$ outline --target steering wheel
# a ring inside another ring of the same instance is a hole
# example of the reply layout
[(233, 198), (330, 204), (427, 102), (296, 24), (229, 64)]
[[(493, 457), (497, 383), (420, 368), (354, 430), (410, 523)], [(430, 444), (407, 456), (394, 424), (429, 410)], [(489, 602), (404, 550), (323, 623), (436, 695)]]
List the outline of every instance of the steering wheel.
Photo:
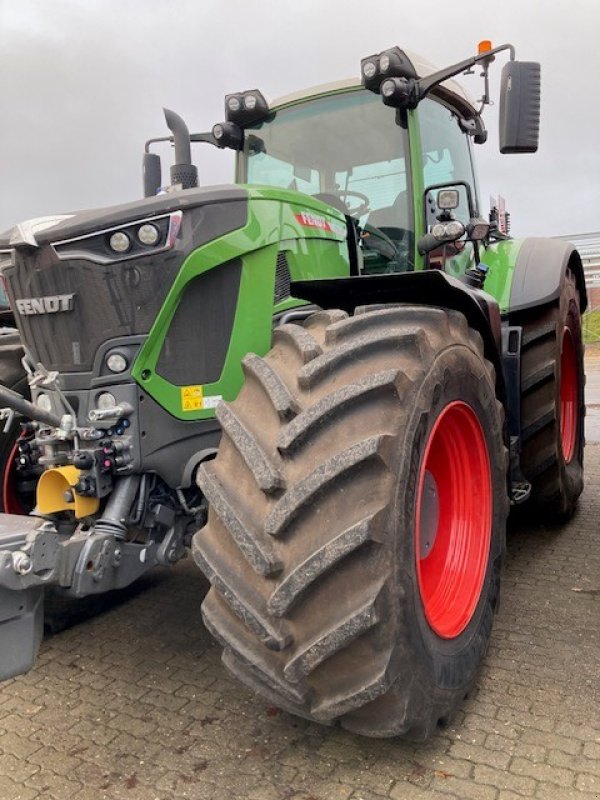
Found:
[[(369, 208), (369, 199), (367, 195), (353, 190), (341, 190), (334, 193), (318, 193), (314, 195), (317, 198), (350, 216), (359, 217), (368, 212)], [(355, 208), (350, 208), (344, 199), (347, 197), (353, 197), (362, 202)]]
[[(336, 193), (342, 201), (347, 205), (349, 215), (355, 217), (360, 217), (369, 211), (369, 205), (370, 201), (368, 196), (360, 192), (353, 190), (342, 190)], [(356, 198), (360, 201), (359, 205), (352, 209), (346, 202), (346, 197), (351, 197)]]

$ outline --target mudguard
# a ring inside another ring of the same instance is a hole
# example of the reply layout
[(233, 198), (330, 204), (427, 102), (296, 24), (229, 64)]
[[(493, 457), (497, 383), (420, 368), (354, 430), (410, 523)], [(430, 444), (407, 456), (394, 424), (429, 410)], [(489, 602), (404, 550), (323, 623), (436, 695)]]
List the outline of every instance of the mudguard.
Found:
[(558, 298), (562, 291), (567, 269), (570, 268), (575, 277), (580, 296), (581, 312), (585, 311), (587, 304), (587, 294), (581, 257), (572, 243), (558, 239), (532, 237), (522, 241), (515, 263), (509, 302), (509, 314), (552, 302)]
[(506, 404), (506, 390), (502, 363), (501, 316), (497, 301), (486, 292), (471, 288), (461, 281), (438, 270), (429, 270), (385, 275), (317, 279), (291, 282), (292, 295), (312, 302), (323, 308), (340, 308), (351, 313), (356, 306), (386, 303), (404, 303), (437, 306), (462, 312), (472, 327), (479, 331), (483, 339), (485, 355), (493, 364), (496, 370), (497, 394), (502, 403)]

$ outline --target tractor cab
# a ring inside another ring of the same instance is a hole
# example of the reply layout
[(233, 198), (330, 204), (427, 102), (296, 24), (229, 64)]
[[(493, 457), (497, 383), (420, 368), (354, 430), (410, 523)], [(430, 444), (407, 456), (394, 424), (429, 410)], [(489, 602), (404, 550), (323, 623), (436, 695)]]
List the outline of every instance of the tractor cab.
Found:
[(291, 102), (284, 100), (276, 104), (274, 114), (249, 128), (237, 164), (237, 181), (241, 183), (270, 185), (295, 190), (312, 196), (340, 211), (353, 222), (360, 257), (359, 272), (369, 274), (376, 272), (400, 272), (414, 268), (415, 221), (411, 192), (411, 177), (408, 130), (399, 124), (393, 111), (383, 106), (375, 95), (353, 84), (339, 91), (334, 84), (313, 90), (314, 94)]
[[(419, 104), (419, 109), (404, 111), (382, 104), (380, 97), (352, 79), (320, 86), (274, 101), (262, 118), (245, 126), (237, 159), (236, 182), (274, 186), (308, 194), (341, 211), (353, 222), (358, 250), (358, 274), (398, 273), (423, 268), (425, 261), (417, 242), (437, 221), (436, 195), (426, 191), (430, 187), (456, 185), (460, 196), (453, 216), (467, 226), (472, 216), (477, 215), (478, 196), (469, 137), (465, 135), (466, 120), (477, 117), (477, 109), (459, 85), (452, 81)], [(441, 245), (431, 257), (431, 265), (448, 268), (455, 274), (463, 273), (472, 260), (473, 249), (464, 242), (449, 246)], [(434, 68), (419, 63), (420, 74), (431, 74)], [(473, 125), (471, 131), (483, 140), (481, 128)], [(244, 125), (243, 111), (237, 111), (238, 124)], [(239, 106), (245, 106), (243, 94)]]

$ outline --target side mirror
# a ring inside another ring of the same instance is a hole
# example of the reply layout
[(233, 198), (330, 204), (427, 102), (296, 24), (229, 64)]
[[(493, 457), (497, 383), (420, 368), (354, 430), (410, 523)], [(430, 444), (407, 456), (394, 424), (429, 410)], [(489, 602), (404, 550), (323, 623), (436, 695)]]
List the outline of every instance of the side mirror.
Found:
[(152, 197), (156, 195), (161, 186), (161, 160), (159, 155), (153, 153), (145, 152), (143, 156), (143, 183), (144, 197)]
[(510, 61), (503, 67), (501, 81), (499, 122), (499, 132), (500, 152), (504, 154), (537, 152), (538, 147), (540, 115), (541, 68), (538, 62), (528, 62)]

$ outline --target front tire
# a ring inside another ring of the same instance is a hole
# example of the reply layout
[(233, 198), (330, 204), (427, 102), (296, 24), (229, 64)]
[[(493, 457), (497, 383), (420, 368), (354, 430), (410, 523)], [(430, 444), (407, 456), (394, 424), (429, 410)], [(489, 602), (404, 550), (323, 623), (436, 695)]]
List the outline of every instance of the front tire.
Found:
[(251, 354), (243, 361), (247, 380), (236, 402), (218, 408), (224, 436), (216, 460), (202, 467), (200, 484), (209, 501), (209, 522), (193, 539), (194, 557), (213, 585), (203, 604), (204, 623), (224, 646), (224, 664), (250, 688), (292, 713), (369, 736), (426, 739), (440, 722), (448, 721), (472, 685), (488, 644), (498, 593), (508, 505), (506, 487), (507, 453), (503, 437), (503, 410), (495, 395), (494, 367), (484, 358), (481, 338), (459, 313), (425, 307), (359, 308), (353, 318), (340, 311), (319, 312), (300, 325), (285, 325), (275, 331), (273, 349), (263, 360)]

